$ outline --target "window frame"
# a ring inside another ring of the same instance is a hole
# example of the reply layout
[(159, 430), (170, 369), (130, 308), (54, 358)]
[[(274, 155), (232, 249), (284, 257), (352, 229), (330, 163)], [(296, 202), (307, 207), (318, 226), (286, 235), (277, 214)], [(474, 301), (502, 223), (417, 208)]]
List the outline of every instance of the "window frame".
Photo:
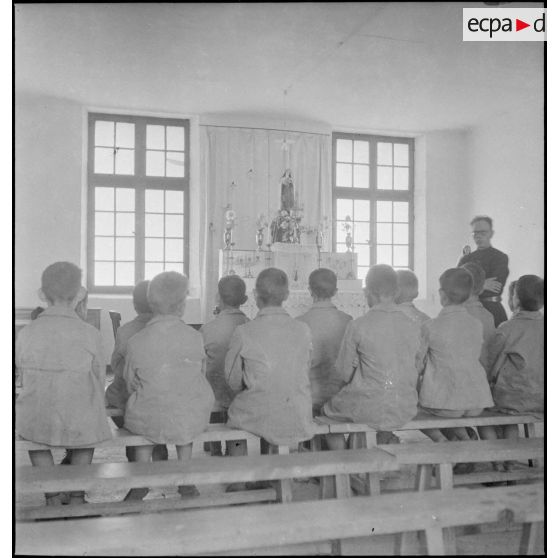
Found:
[[(337, 239), (337, 199), (364, 200), (370, 201), (370, 228), (369, 232), (370, 266), (375, 265), (377, 258), (377, 239), (376, 228), (377, 220), (376, 201), (409, 202), (409, 240), (408, 269), (414, 269), (414, 212), (415, 166), (414, 155), (415, 151), (414, 138), (367, 134), (340, 132), (332, 132), (332, 205), (333, 237), (332, 248), (335, 253), (337, 244), (344, 244), (344, 239)], [(341, 187), (336, 186), (337, 139), (345, 139), (355, 141), (369, 141), (369, 188)], [(409, 145), (409, 190), (377, 189), (377, 144), (382, 142), (397, 143), (403, 143)]]
[[(149, 189), (183, 191), (183, 273), (188, 275), (189, 267), (190, 147), (190, 120), (186, 118), (158, 117), (90, 111), (87, 116), (87, 287), (90, 293), (99, 294), (130, 294), (135, 286), (98, 286), (94, 285), (95, 267), (95, 187), (127, 188), (135, 190), (135, 236), (134, 285), (145, 277), (145, 191)], [(112, 174), (94, 174), (95, 121), (125, 122), (134, 124), (134, 175)], [(145, 172), (146, 150), (146, 132), (148, 124), (167, 126), (184, 126), (184, 177), (167, 177), (147, 176)]]

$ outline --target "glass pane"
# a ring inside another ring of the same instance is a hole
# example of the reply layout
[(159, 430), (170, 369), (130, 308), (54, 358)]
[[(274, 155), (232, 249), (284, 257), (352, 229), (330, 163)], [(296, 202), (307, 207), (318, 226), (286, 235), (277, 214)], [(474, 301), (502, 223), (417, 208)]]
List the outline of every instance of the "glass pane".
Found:
[(116, 280), (115, 284), (119, 286), (131, 286), (135, 284), (135, 263), (126, 263), (116, 262)]
[(175, 271), (180, 273), (184, 273), (184, 268), (183, 263), (172, 263), (166, 262), (164, 265), (164, 270), (167, 271)]
[(385, 143), (379, 142), (377, 145), (377, 165), (393, 165), (392, 158), (392, 143)]
[(393, 202), (394, 208), (394, 215), (393, 222), (408, 222), (408, 202)]
[(116, 147), (135, 148), (135, 139), (134, 135), (135, 131), (135, 125), (132, 123), (127, 123), (118, 122), (116, 125)]
[(165, 170), (165, 152), (153, 151), (146, 151), (146, 176), (164, 176)]
[(354, 168), (354, 187), (359, 188), (369, 188), (369, 166), (365, 165), (354, 165), (353, 170)]
[(125, 261), (135, 261), (135, 238), (116, 238), (116, 260)]
[(167, 152), (166, 157), (166, 177), (184, 177), (184, 154), (177, 152)]
[(114, 170), (113, 168), (114, 158), (114, 148), (95, 148), (94, 163), (94, 172), (100, 174), (113, 174)]
[(182, 215), (165, 215), (165, 237), (178, 237), (182, 238), (184, 236), (183, 231), (183, 219)]
[(394, 143), (394, 165), (407, 166), (409, 165), (409, 148), (408, 144), (402, 144)]
[(95, 138), (94, 142), (95, 146), (114, 146), (114, 122), (102, 121), (95, 121)]
[(393, 229), (394, 229), (393, 234), (393, 244), (409, 244), (409, 232), (407, 224), (394, 224)]
[(369, 266), (370, 262), (370, 247), (367, 245), (362, 245), (356, 244), (354, 247), (354, 252), (357, 253), (358, 257), (357, 263), (360, 265)]
[(135, 215), (132, 213), (116, 213), (116, 236), (134, 236), (135, 226)]
[(155, 213), (164, 213), (164, 190), (146, 190), (145, 199), (145, 208), (146, 212)]
[(408, 190), (409, 186), (408, 182), (409, 170), (407, 167), (394, 167), (394, 190)]
[(114, 211), (114, 189), (106, 187), (95, 187), (95, 210)]
[(400, 267), (408, 267), (408, 246), (393, 246), (393, 265)]
[(370, 237), (370, 227), (369, 223), (365, 223), (355, 222), (354, 224), (353, 231), (354, 241), (357, 243), (363, 243), (368, 244)]
[(352, 220), (353, 216), (353, 205), (352, 200), (348, 199), (336, 199), (336, 216), (339, 221), (345, 220), (348, 215)]
[(169, 150), (184, 151), (184, 127), (168, 126), (166, 127), (167, 139), (166, 149)]
[(365, 221), (370, 222), (370, 202), (367, 200), (354, 200), (354, 221)]
[(95, 237), (95, 248), (94, 252), (95, 256), (95, 260), (114, 260), (114, 239), (111, 237)]
[(150, 280), (158, 274), (164, 271), (164, 267), (163, 263), (145, 263), (145, 279)]
[(337, 148), (336, 152), (337, 161), (342, 162), (352, 162), (352, 140), (340, 139), (336, 139)]
[(164, 136), (165, 130), (165, 126), (155, 125), (146, 125), (146, 149), (165, 149)]
[(378, 223), (376, 227), (376, 236), (377, 234), (376, 242), (379, 244), (392, 244), (392, 224), (386, 224)]
[(357, 271), (358, 275), (358, 279), (365, 280), (367, 274), (369, 270), (369, 267), (364, 267), (358, 266)]
[(119, 211), (134, 211), (135, 207), (135, 190), (127, 188), (116, 188), (116, 209)]
[(369, 164), (369, 142), (365, 141), (354, 141), (354, 163), (362, 163)]
[(174, 213), (183, 214), (184, 210), (183, 206), (184, 200), (184, 193), (181, 191), (165, 190), (165, 209), (166, 213)]
[(352, 187), (352, 165), (348, 164), (336, 164), (336, 187)]
[(376, 203), (377, 221), (380, 222), (392, 222), (392, 201), (379, 201)]
[(114, 213), (110, 212), (95, 212), (95, 229), (94, 231), (96, 235), (114, 235)]
[(344, 244), (346, 243), (337, 243), (336, 246), (336, 252), (338, 253), (342, 253), (347, 252), (347, 246)]
[(95, 266), (94, 281), (96, 286), (114, 286), (114, 263), (106, 262), (95, 262)]
[(145, 260), (153, 262), (164, 262), (164, 243), (163, 239), (146, 238), (145, 243)]
[(377, 189), (393, 189), (392, 178), (392, 167), (385, 167), (377, 166)]
[(134, 175), (134, 150), (128, 149), (124, 149), (120, 148), (116, 150), (115, 161), (115, 174), (124, 175)]
[(145, 214), (145, 233), (147, 237), (164, 237), (164, 214)]
[(376, 250), (376, 264), (383, 264), (392, 265), (392, 247), (389, 245), (385, 246), (377, 245)]
[(170, 262), (181, 262), (184, 260), (183, 247), (183, 241), (180, 239), (165, 239), (165, 261)]

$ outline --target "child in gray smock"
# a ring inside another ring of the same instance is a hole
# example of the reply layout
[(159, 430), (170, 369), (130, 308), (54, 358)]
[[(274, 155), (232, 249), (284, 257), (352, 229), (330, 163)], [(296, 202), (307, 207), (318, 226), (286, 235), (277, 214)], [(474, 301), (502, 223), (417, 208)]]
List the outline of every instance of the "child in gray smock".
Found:
[(309, 277), (309, 288), (313, 301), (312, 307), (304, 314), (296, 318), (309, 326), (312, 337), (312, 360), (309, 374), (312, 393), (313, 413), (318, 414), (323, 404), (339, 391), (344, 383), (343, 379), (336, 366), (336, 362), (341, 344), (347, 325), (353, 319), (350, 315), (337, 309), (331, 300), (337, 291), (337, 278), (334, 272), (325, 268), (313, 270)]
[[(101, 336), (98, 330), (81, 319), (74, 310), (85, 294), (85, 290), (81, 285), (81, 270), (70, 262), (56, 262), (45, 269), (42, 275), (39, 296), (49, 305), (37, 318), (19, 332), (16, 343), (16, 364), (21, 376), (22, 390), (16, 402), (16, 433), (23, 438), (34, 442), (71, 449), (71, 464), (88, 464), (92, 462), (95, 444), (111, 438), (111, 432), (107, 421), (104, 403), (105, 366), (103, 361)], [(34, 466), (54, 466), (53, 456), (50, 450), (29, 451), (30, 460)], [(63, 494), (47, 493), (47, 505), (59, 505), (65, 499)], [(83, 492), (71, 492), (70, 504), (85, 503)]]
[(420, 326), (425, 322), (429, 320), (429, 316), (420, 310), (413, 304), (413, 300), (418, 297), (418, 280), (413, 271), (400, 269), (396, 271), (397, 275), (397, 285), (398, 291), (395, 300), (395, 302), (404, 313), (412, 320)]
[[(416, 360), (420, 345), (420, 331), (418, 325), (408, 318), (394, 302), (397, 291), (397, 275), (391, 267), (386, 265), (374, 265), (367, 274), (365, 292), (370, 309), (366, 315), (349, 322), (340, 350), (337, 365), (343, 376), (345, 386), (323, 406), (323, 413), (330, 418), (366, 423), (378, 430), (378, 440), (382, 443), (399, 441), (391, 431), (402, 426), (415, 417), (417, 410), (417, 373)], [(343, 436), (331, 436), (327, 439), (331, 449), (340, 449), (345, 446)]]
[[(469, 297), (472, 289), (473, 281), (471, 274), (463, 268), (453, 268), (445, 271), (440, 277), (440, 302), (443, 307), (439, 316), (422, 325), (424, 373), (419, 396), (420, 405), (426, 410), (438, 416), (449, 417), (477, 416), (487, 407), (491, 407), (493, 403), (485, 371), (479, 361), (482, 345), (482, 325), (480, 321), (469, 314), (463, 304)], [(445, 429), (446, 436), (463, 440), (470, 440), (465, 428)], [(422, 431), (436, 442), (443, 441), (447, 438), (438, 429), (429, 429)]]
[[(544, 321), (540, 310), (544, 303), (544, 280), (535, 275), (524, 275), (516, 281), (513, 297), (513, 305), (515, 311), (510, 320), (499, 325), (493, 338), (488, 347), (489, 380), (492, 387), (492, 392), (497, 409), (503, 413), (515, 414), (526, 413), (544, 413)], [(508, 425), (498, 429), (494, 427), (483, 427), (478, 429), (483, 439), (494, 439), (498, 437), (518, 439), (518, 425)]]
[[(227, 419), (227, 410), (234, 397), (234, 393), (229, 386), (225, 379), (225, 359), (232, 335), (237, 326), (250, 322), (249, 318), (238, 308), (247, 301), (245, 282), (239, 276), (230, 275), (220, 279), (218, 284), (217, 307), (219, 311), (215, 318), (202, 326), (201, 331), (204, 341), (204, 347), (206, 355), (206, 376), (213, 390), (215, 397), (215, 405), (210, 419), (210, 423), (224, 423)], [(221, 442), (210, 442), (211, 456), (221, 455)], [(227, 447), (231, 446), (232, 442), (228, 441)]]
[[(148, 289), (148, 300), (154, 315), (145, 328), (128, 340), (126, 360), (123, 375), (127, 389), (131, 394), (126, 404), (124, 426), (132, 432), (143, 436), (158, 444), (175, 444), (179, 460), (188, 460), (191, 456), (193, 439), (206, 429), (214, 400), (213, 392), (205, 376), (205, 354), (201, 334), (183, 322), (181, 318), (185, 310), (188, 281), (184, 275), (171, 271), (158, 274), (150, 283)], [(149, 462), (152, 455), (152, 446), (138, 446), (135, 452), (135, 461)], [(131, 489), (125, 499), (141, 499), (145, 494), (145, 489)], [(199, 494), (194, 487), (179, 486), (179, 492), (184, 497)]]

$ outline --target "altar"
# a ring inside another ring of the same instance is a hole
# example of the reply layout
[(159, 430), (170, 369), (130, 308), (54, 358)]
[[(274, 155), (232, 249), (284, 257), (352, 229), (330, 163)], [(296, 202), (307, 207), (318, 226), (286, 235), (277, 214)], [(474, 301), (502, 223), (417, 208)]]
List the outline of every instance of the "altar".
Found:
[(289, 282), (289, 297), (283, 306), (293, 318), (306, 312), (313, 303), (308, 288), (308, 278), (311, 272), (319, 267), (325, 267), (335, 272), (338, 278), (338, 292), (332, 300), (335, 305), (355, 318), (364, 314), (368, 309), (362, 288), (362, 281), (356, 278), (357, 256), (354, 252), (336, 253), (319, 251), (318, 246), (275, 242), (266, 250), (221, 249), (219, 255), (219, 277), (235, 274), (241, 277), (247, 285), (248, 302), (241, 309), (252, 319), (258, 312), (252, 293), (257, 275), (266, 267), (276, 267), (286, 272)]

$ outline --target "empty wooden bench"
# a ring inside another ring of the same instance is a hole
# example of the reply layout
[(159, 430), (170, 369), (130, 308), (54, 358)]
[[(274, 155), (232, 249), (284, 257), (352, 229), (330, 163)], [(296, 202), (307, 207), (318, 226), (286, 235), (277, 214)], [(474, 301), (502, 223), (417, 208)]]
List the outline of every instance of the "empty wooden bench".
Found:
[(212, 458), (194, 458), (187, 462), (175, 461), (147, 463), (115, 463), (65, 467), (41, 467), (23, 466), (16, 469), (16, 489), (19, 494), (102, 489), (111, 491), (148, 486), (153, 487), (263, 481), (276, 481), (275, 490), (259, 491), (245, 491), (248, 501), (233, 493), (221, 495), (217, 498), (200, 498), (160, 501), (103, 503), (72, 506), (37, 506), (17, 509), (18, 518), (31, 519), (42, 517), (62, 517), (98, 514), (117, 514), (139, 511), (143, 512), (171, 508), (195, 507), (260, 500), (279, 500), (283, 502), (291, 500), (290, 483), (291, 479), (310, 476), (315, 477), (334, 476), (337, 498), (350, 496), (349, 474), (397, 470), (398, 466), (396, 458), (383, 450), (376, 448), (371, 450), (292, 454), (248, 457)]
[[(136, 516), (114, 517), (37, 523), (25, 522), (16, 523), (16, 554), (99, 555), (181, 555), (224, 554), (241, 550), (260, 550), (276, 547), (286, 554), (292, 545), (308, 544), (317, 541), (397, 533), (409, 530), (425, 530), (427, 554), (444, 554), (443, 529), (449, 527), (494, 522), (504, 514), (513, 517), (516, 522), (542, 522), (544, 517), (544, 490), (542, 485), (528, 485), (519, 487), (503, 487), (474, 490), (462, 489), (421, 493), (387, 494), (372, 498), (366, 497), (335, 500), (290, 503), (276, 506), (260, 505), (243, 508), (241, 514), (231, 508), (195, 510)], [(526, 528), (520, 554), (533, 549), (532, 541)]]

